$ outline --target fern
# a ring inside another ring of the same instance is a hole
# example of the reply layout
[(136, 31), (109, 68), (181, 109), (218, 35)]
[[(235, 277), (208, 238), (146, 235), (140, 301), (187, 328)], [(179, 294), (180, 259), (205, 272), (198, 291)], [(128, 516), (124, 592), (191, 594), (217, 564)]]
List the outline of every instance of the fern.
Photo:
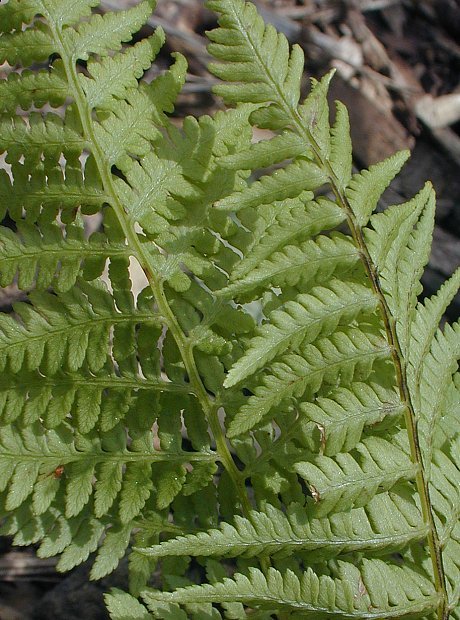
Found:
[[(304, 54), (260, 18), (254, 6), (241, 0), (211, 0), (207, 5), (219, 15), (219, 27), (208, 34), (213, 73), (223, 81), (215, 89), (229, 106), (212, 117), (185, 118), (180, 129), (169, 120), (186, 75), (186, 60), (176, 53), (169, 69), (148, 84), (140, 79), (166, 40), (161, 29), (135, 44), (129, 43), (151, 14), (152, 3), (142, 1), (130, 10), (100, 15), (97, 0), (11, 0), (0, 7), (0, 59), (14, 69), (0, 84), (0, 148), (6, 163), (0, 177), (2, 215), (10, 218), (0, 229), (0, 285), (16, 283), (28, 297), (0, 320), (0, 509), (2, 533), (13, 536), (16, 545), (36, 544), (40, 557), (59, 556), (59, 570), (69, 570), (95, 553), (91, 576), (97, 580), (111, 572), (126, 553), (130, 560), (130, 594), (115, 589), (105, 597), (113, 620), (207, 618), (393, 618), (460, 619), (460, 377), (460, 325), (438, 326), (460, 283), (459, 269), (432, 298), (419, 301), (421, 276), (428, 259), (434, 218), (434, 194), (428, 183), (412, 201), (375, 213), (379, 198), (408, 157), (405, 152), (353, 175), (348, 115), (339, 102), (330, 126), (327, 94), (332, 72), (312, 84), (307, 98), (301, 99)], [(130, 268), (135, 263), (146, 276), (141, 291), (134, 295)], [(98, 212), (101, 230), (87, 236), (86, 217)], [(271, 129), (271, 138), (252, 144), (253, 126)], [(159, 561), (161, 570), (154, 589), (150, 578)]]

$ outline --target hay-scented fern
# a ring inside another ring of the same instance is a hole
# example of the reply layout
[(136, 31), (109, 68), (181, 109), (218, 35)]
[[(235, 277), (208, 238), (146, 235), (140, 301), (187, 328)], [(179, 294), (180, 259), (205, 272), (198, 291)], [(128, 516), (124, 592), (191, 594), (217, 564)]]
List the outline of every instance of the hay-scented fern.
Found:
[[(220, 17), (220, 27), (209, 33), (212, 72), (223, 81), (215, 90), (230, 107), (210, 117), (185, 118), (181, 130), (167, 118), (186, 77), (186, 60), (177, 53), (169, 70), (149, 83), (139, 81), (165, 41), (161, 29), (133, 46), (128, 43), (154, 10), (149, 2), (102, 16), (95, 0), (10, 0), (0, 8), (0, 58), (16, 69), (0, 82), (0, 147), (6, 161), (0, 177), (1, 208), (15, 225), (0, 228), (0, 284), (16, 283), (29, 297), (0, 320), (0, 473), (2, 529), (18, 545), (36, 544), (41, 557), (59, 555), (59, 569), (68, 570), (95, 552), (92, 578), (108, 574), (129, 553), (130, 594), (115, 590), (105, 598), (113, 620), (140, 619), (397, 618), (460, 619), (460, 397), (460, 324), (437, 326), (459, 285), (459, 271), (431, 298), (418, 302), (420, 276), (429, 257), (435, 199), (429, 184), (411, 201), (375, 214), (378, 198), (405, 162), (406, 152), (353, 176), (347, 110), (338, 102), (332, 127), (326, 98), (331, 74), (314, 83), (306, 99), (300, 99), (304, 53), (263, 22), (252, 5), (236, 0), (212, 0), (209, 5)], [(132, 292), (129, 262), (141, 265), (147, 283), (136, 298)], [(84, 215), (101, 213), (101, 230), (87, 236)], [(252, 143), (253, 126), (270, 129), (272, 138)]]

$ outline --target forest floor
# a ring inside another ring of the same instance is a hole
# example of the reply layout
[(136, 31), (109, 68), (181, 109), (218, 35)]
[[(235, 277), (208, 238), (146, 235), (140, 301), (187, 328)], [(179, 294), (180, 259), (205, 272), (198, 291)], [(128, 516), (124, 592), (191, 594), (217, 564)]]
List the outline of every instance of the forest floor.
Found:
[[(349, 108), (356, 168), (366, 167), (404, 147), (412, 151), (411, 159), (383, 199), (386, 204), (404, 201), (415, 194), (427, 179), (431, 180), (437, 192), (437, 213), (433, 251), (423, 281), (426, 293), (432, 293), (460, 263), (460, 0), (254, 0), (263, 17), (286, 35), (291, 43), (298, 43), (303, 47), (307, 59), (304, 86), (307, 93), (309, 77), (319, 77), (333, 67), (337, 70), (331, 86), (331, 100), (340, 99)], [(126, 563), (101, 583), (88, 582), (88, 563), (65, 575), (56, 573), (54, 560), (36, 559), (33, 548), (13, 549), (9, 538), (0, 538), (0, 620), (81, 620), (96, 620), (108, 618), (101, 594), (112, 586), (126, 587)], [(139, 37), (147, 36), (159, 24), (166, 31), (167, 43), (146, 79), (151, 79), (170, 65), (172, 51), (181, 51), (189, 61), (187, 81), (176, 107), (175, 115), (179, 121), (185, 115), (212, 113), (223, 106), (210, 92), (216, 80), (205, 69), (209, 60), (204, 32), (216, 26), (214, 15), (204, 7), (202, 0), (158, 0), (157, 10)], [(14, 286), (0, 290), (0, 311), (8, 311), (13, 301), (21, 297), (21, 293)], [(116, 9), (135, 4), (135, 0), (101, 0), (101, 10)], [(450, 308), (450, 319), (460, 316), (460, 295)]]

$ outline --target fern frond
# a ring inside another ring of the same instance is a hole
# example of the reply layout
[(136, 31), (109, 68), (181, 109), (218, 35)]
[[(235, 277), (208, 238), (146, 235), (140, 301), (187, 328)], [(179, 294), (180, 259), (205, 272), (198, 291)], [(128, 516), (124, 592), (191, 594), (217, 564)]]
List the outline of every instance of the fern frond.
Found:
[(159, 29), (152, 36), (139, 42), (122, 53), (105, 57), (99, 62), (88, 62), (87, 68), (89, 77), (79, 74), (88, 104), (92, 108), (100, 108), (105, 109), (110, 108), (111, 98), (125, 99), (130, 90), (137, 88), (139, 79), (146, 69), (150, 67), (153, 60), (164, 43), (165, 39), (163, 31)]
[(108, 530), (102, 543), (98, 551), (97, 557), (91, 571), (91, 579), (97, 579), (102, 578), (113, 571), (118, 565), (121, 559), (123, 558), (130, 543), (132, 527), (130, 523), (127, 525), (113, 526)]
[(37, 72), (23, 71), (21, 75), (14, 73), (10, 73), (7, 78), (0, 80), (0, 112), (4, 114), (13, 115), (19, 105), (24, 110), (28, 110), (34, 104), (38, 109), (47, 103), (56, 108), (63, 104), (69, 94), (68, 86), (59, 64), (55, 64), (53, 73), (43, 70)]
[(420, 279), (429, 257), (429, 248), (434, 222), (434, 194), (430, 185), (426, 185), (424, 189), (413, 199), (407, 203), (391, 207), (381, 214), (374, 215), (371, 219), (372, 230), (366, 231), (370, 252), (379, 271), (379, 277), (391, 311), (397, 322), (397, 331), (403, 350), (407, 353), (417, 297), (422, 291)]
[(326, 182), (326, 177), (316, 164), (308, 160), (298, 158), (295, 162), (269, 175), (263, 177), (241, 192), (232, 195), (217, 202), (215, 206), (220, 209), (232, 211), (237, 211), (243, 208), (254, 208), (261, 204), (267, 204), (295, 197), (305, 191), (317, 189)]
[(83, 227), (79, 225), (66, 225), (64, 237), (62, 226), (43, 224), (40, 228), (27, 222), (18, 222), (16, 234), (7, 228), (0, 227), (0, 285), (9, 286), (17, 278), (19, 289), (26, 290), (32, 288), (34, 284), (41, 291), (53, 283), (57, 291), (66, 292), (74, 286), (80, 273), (85, 274), (85, 279), (92, 280), (102, 274), (107, 259), (111, 257), (127, 257), (127, 248), (120, 243), (111, 243), (102, 235), (94, 234), (86, 241)]
[(51, 54), (55, 53), (56, 49), (54, 42), (48, 27), (44, 24), (37, 24), (34, 28), (30, 28), (23, 31), (12, 34), (7, 33), (2, 35), (0, 43), (0, 63), (7, 63), (13, 66), (17, 64), (28, 65), (45, 61)]
[(286, 245), (281, 251), (277, 251), (235, 282), (230, 284), (219, 292), (220, 296), (227, 298), (231, 296), (238, 298), (252, 291), (253, 298), (257, 297), (261, 287), (288, 285), (292, 286), (301, 285), (305, 287), (339, 274), (344, 275), (349, 271), (359, 262), (359, 255), (355, 247), (348, 238), (336, 232), (330, 237), (323, 235), (319, 236), (315, 241), (311, 240), (298, 245)]
[[(145, 398), (153, 398), (156, 392), (177, 392), (185, 397), (190, 391), (189, 387), (180, 382), (168, 381), (152, 376), (146, 379), (135, 373), (125, 373), (121, 376), (110, 367), (95, 375), (87, 371), (78, 373), (65, 373), (59, 372), (50, 377), (44, 378), (39, 372), (29, 373), (23, 372), (19, 375), (5, 375), (0, 383), (0, 417), (3, 424), (9, 424), (20, 417), (21, 422), (28, 425), (43, 417), (48, 427), (55, 427), (65, 419), (71, 410), (75, 415), (74, 422), (81, 433), (92, 429), (99, 419), (102, 431), (108, 431), (122, 419), (131, 406), (136, 404), (135, 393), (145, 394)], [(144, 364), (148, 366), (147, 360)]]
[(27, 25), (31, 23), (37, 11), (37, 5), (35, 0), (13, 0), (0, 6), (0, 27), (3, 32), (11, 32), (21, 27), (23, 23)]
[(248, 377), (289, 347), (295, 347), (312, 342), (318, 338), (328, 336), (336, 331), (339, 324), (348, 325), (360, 314), (371, 313), (377, 308), (377, 299), (368, 288), (356, 283), (336, 280), (332, 280), (328, 287), (314, 287), (308, 295), (299, 295), (295, 301), (288, 302), (282, 311), (275, 311), (270, 315), (268, 324), (260, 327), (251, 341), (247, 352), (232, 368), (228, 374), (224, 386), (229, 387)]
[(286, 131), (267, 140), (262, 140), (250, 145), (248, 149), (219, 158), (219, 163), (225, 167), (236, 170), (263, 168), (304, 155), (308, 145), (298, 135), (291, 131)]
[(382, 438), (374, 437), (365, 437), (352, 452), (340, 453), (334, 457), (318, 456), (310, 462), (300, 462), (295, 465), (296, 472), (307, 482), (315, 502), (315, 515), (322, 516), (335, 512), (365, 505), (376, 493), (391, 489), (398, 482), (402, 480), (412, 480), (415, 476), (417, 468), (410, 460), (407, 455), (407, 450)]
[(293, 396), (300, 398), (308, 391), (309, 396), (317, 393), (323, 384), (334, 386), (339, 382), (346, 384), (355, 380), (364, 380), (371, 374), (374, 362), (379, 359), (384, 359), (388, 357), (390, 350), (387, 342), (379, 336), (356, 329), (345, 331), (337, 331), (329, 338), (323, 338), (313, 344), (302, 346), (298, 354), (288, 354), (272, 365), (269, 372), (264, 376), (260, 385), (254, 389), (254, 393), (240, 410), (230, 424), (228, 432), (231, 437), (249, 430), (261, 421), (270, 411), (284, 400)]
[(126, 158), (127, 154), (141, 157), (149, 154), (150, 148), (149, 140), (153, 140), (160, 135), (153, 123), (153, 115), (150, 101), (146, 95), (138, 92), (128, 95), (128, 101), (120, 101), (117, 107), (117, 114), (111, 114), (108, 118), (101, 121), (94, 129), (98, 143), (104, 151), (108, 166), (116, 165), (125, 172), (131, 168), (132, 162)]
[[(167, 540), (156, 546), (138, 551), (148, 556), (157, 558), (172, 555), (212, 556), (225, 557), (254, 557), (273, 556), (277, 558), (288, 557), (294, 552), (307, 551), (309, 559), (315, 562), (345, 553), (364, 551), (378, 554), (383, 549), (385, 553), (398, 550), (426, 536), (427, 528), (422, 524), (419, 511), (411, 501), (396, 494), (384, 493), (376, 496), (363, 508), (353, 509), (349, 512), (334, 514), (327, 518), (309, 517), (301, 507), (291, 507), (287, 514), (268, 505), (265, 512), (253, 512), (248, 519), (236, 516), (234, 525), (223, 523), (219, 529)], [(359, 523), (359, 534), (353, 527)]]
[(49, 113), (42, 119), (37, 116), (31, 116), (29, 124), (20, 118), (10, 119), (6, 118), (0, 120), (0, 153), (8, 151), (7, 162), (13, 162), (19, 160), (22, 155), (33, 155), (38, 156), (42, 153), (59, 158), (60, 153), (79, 154), (88, 146), (87, 141), (74, 129), (68, 125), (64, 125), (63, 120), (55, 114)]
[(67, 221), (74, 219), (80, 208), (82, 213), (89, 214), (97, 212), (108, 198), (98, 182), (91, 175), (91, 161), (87, 162), (83, 172), (79, 163), (75, 164), (79, 157), (66, 152), (67, 162), (64, 170), (56, 163), (54, 154), (45, 158), (43, 164), (35, 165), (33, 171), (29, 174), (29, 167), (33, 162), (34, 156), (26, 164), (16, 163), (12, 165), (13, 181), (3, 170), (0, 179), (0, 194), (4, 209), (8, 204), (8, 213), (13, 220), (22, 221), (24, 208), (27, 221), (32, 223), (40, 219), (45, 222), (54, 219), (56, 212), (62, 209), (62, 220)]
[[(129, 553), (131, 593), (141, 594), (161, 557), (163, 592), (144, 591), (150, 609), (119, 592), (108, 598), (113, 617), (194, 619), (294, 617), (329, 618), (457, 618), (459, 593), (459, 325), (436, 327), (460, 280), (458, 272), (432, 300), (416, 303), (432, 231), (434, 200), (429, 186), (413, 200), (373, 216), (380, 195), (402, 165), (406, 152), (352, 176), (348, 113), (340, 103), (331, 128), (327, 98), (332, 73), (311, 82), (310, 94), (300, 102), (304, 54), (261, 20), (253, 5), (237, 0), (211, 0), (221, 26), (210, 34), (215, 74), (228, 81), (217, 88), (234, 108), (198, 119), (186, 118), (180, 127), (168, 120), (188, 71), (185, 57), (174, 53), (171, 67), (147, 84), (139, 81), (165, 41), (162, 29), (134, 44), (153, 4), (141, 1), (124, 12), (101, 14), (97, 0), (11, 0), (0, 8), (0, 57), (18, 65), (18, 76), (0, 81), (0, 150), (7, 164), (0, 176), (0, 200), (13, 228), (0, 228), (0, 284), (18, 283), (29, 299), (0, 320), (0, 514), (2, 533), (13, 536), (16, 545), (37, 544), (40, 556), (60, 555), (59, 570), (68, 570), (96, 552), (91, 578), (106, 576)], [(100, 211), (100, 230), (86, 239), (85, 216)], [(273, 137), (253, 145), (253, 126), (274, 131)], [(130, 272), (138, 267), (142, 282), (135, 294)], [(197, 557), (204, 570), (195, 571), (185, 553)], [(47, 112), (47, 108), (62, 104), (62, 115)], [(45, 108), (25, 115), (16, 109)], [(209, 585), (192, 584), (203, 576)]]
[[(169, 199), (172, 193), (176, 196), (185, 196), (194, 195), (196, 191), (192, 184), (182, 177), (180, 166), (176, 162), (161, 159), (152, 152), (142, 159), (138, 164), (132, 163), (126, 175), (129, 186), (121, 180), (116, 184), (118, 190), (126, 204), (130, 199), (130, 214), (133, 220), (146, 225), (146, 220), (151, 215), (152, 203), (155, 199), (156, 211), (157, 215), (173, 220), (184, 213), (181, 208)], [(120, 148), (117, 142), (116, 149)]]
[(218, 603), (240, 601), (252, 607), (270, 610), (281, 610), (301, 613), (303, 617), (312, 617), (323, 620), (331, 616), (349, 618), (385, 618), (400, 617), (415, 618), (430, 614), (437, 606), (437, 596), (428, 580), (413, 567), (397, 567), (378, 560), (364, 560), (360, 568), (345, 562), (339, 562), (337, 569), (338, 576), (334, 579), (326, 575), (317, 575), (310, 568), (299, 577), (288, 569), (284, 574), (270, 567), (266, 576), (257, 569), (250, 567), (247, 575), (237, 573), (234, 577), (212, 585), (193, 586), (179, 589), (172, 593), (147, 590), (141, 594), (150, 610), (156, 613), (164, 602), (182, 604), (206, 602)]
[(457, 433), (457, 438), (451, 445), (448, 454), (438, 450), (433, 450), (433, 464), (431, 470), (430, 490), (434, 511), (438, 520), (438, 529), (443, 550), (443, 556), (448, 588), (449, 606), (454, 616), (460, 601), (460, 498), (459, 440)]
[[(213, 466), (214, 458), (211, 452), (197, 452), (193, 455), (180, 452), (157, 450), (153, 447), (153, 438), (151, 429), (144, 429), (142, 440), (130, 441), (125, 429), (119, 425), (106, 435), (73, 433), (69, 426), (63, 425), (51, 430), (44, 429), (38, 422), (26, 429), (18, 431), (14, 425), (2, 434), (1, 442), (0, 471), (4, 473), (9, 470), (11, 479), (2, 476), (2, 490), (6, 489), (4, 510), (8, 513), (19, 508), (31, 495), (31, 503), (35, 515), (46, 515), (53, 507), (55, 499), (63, 494), (65, 498), (65, 515), (68, 520), (76, 517), (88, 506), (96, 518), (100, 519), (114, 509), (122, 524), (129, 524), (137, 517), (153, 490), (152, 469), (170, 473), (177, 477), (178, 467), (184, 471), (182, 484), (175, 490), (176, 495), (187, 480), (184, 464), (190, 462), (199, 469), (201, 461)], [(17, 527), (8, 518), (4, 530), (14, 534)], [(209, 477), (216, 467), (206, 466)], [(157, 488), (155, 492), (158, 503), (161, 499)], [(130, 539), (125, 531), (126, 544), (123, 553)], [(54, 474), (58, 469), (63, 469), (58, 476)], [(73, 540), (68, 540), (65, 549), (71, 544)], [(107, 549), (103, 547), (102, 554), (107, 553)], [(94, 544), (99, 541), (100, 532)], [(101, 570), (98, 564), (94, 570)], [(94, 494), (94, 502), (89, 501)], [(38, 540), (44, 537), (44, 531)]]
[(334, 228), (343, 222), (345, 216), (335, 203), (321, 196), (316, 200), (309, 200), (309, 192), (294, 199), (268, 205), (262, 205), (256, 212), (252, 209), (241, 212), (239, 216), (243, 224), (253, 232), (253, 245), (246, 250), (244, 258), (236, 264), (230, 275), (232, 281), (240, 279), (259, 265), (262, 260), (268, 259), (271, 255), (296, 241), (302, 241), (312, 237), (325, 230)]
[[(354, 383), (348, 388), (338, 388), (334, 390), (326, 397), (319, 397), (313, 402), (302, 403), (300, 407), (304, 416), (319, 428), (320, 435), (321, 449), (324, 454), (329, 456), (342, 452), (348, 452), (358, 444), (365, 428), (369, 427), (376, 428), (381, 422), (384, 429), (390, 426), (403, 415), (405, 407), (395, 392), (376, 383)], [(311, 436), (312, 429), (309, 423), (304, 431)]]
[[(105, 365), (109, 352), (109, 333), (112, 326), (128, 321), (135, 324), (143, 321), (155, 325), (155, 316), (150, 312), (140, 315), (118, 314), (112, 296), (103, 288), (81, 282), (79, 287), (58, 297), (42, 292), (33, 292), (29, 294), (33, 305), (19, 304), (15, 305), (15, 312), (21, 318), (21, 323), (8, 316), (1, 317), (0, 367), (3, 371), (7, 365), (10, 372), (16, 373), (23, 368), (32, 371), (39, 369), (42, 364), (48, 373), (53, 374), (63, 367), (74, 373), (86, 362), (90, 371), (96, 373)], [(156, 320), (157, 329), (161, 330), (160, 323)], [(115, 329), (115, 341), (118, 335)]]
[(339, 188), (343, 191), (349, 185), (352, 174), (352, 147), (350, 135), (350, 125), (347, 108), (340, 102), (336, 100), (336, 116), (334, 124), (331, 129), (331, 148), (330, 158), (331, 168), (337, 180)]
[(369, 170), (365, 170), (353, 176), (345, 191), (347, 197), (351, 208), (357, 221), (360, 226), (365, 226), (374, 211), (383, 192), (400, 170), (409, 156), (409, 151), (401, 151), (380, 163), (370, 166)]
[(136, 598), (129, 594), (117, 589), (113, 589), (110, 593), (105, 595), (105, 601), (112, 620), (125, 620), (129, 618), (132, 620), (148, 620), (152, 617), (148, 611)]
[(443, 314), (457, 292), (460, 285), (460, 269), (457, 269), (453, 275), (442, 285), (436, 294), (417, 304), (414, 320), (412, 324), (409, 357), (408, 378), (411, 383), (411, 391), (413, 395), (414, 401), (419, 411), (421, 411), (420, 394), (416, 387), (420, 385), (421, 374), (434, 337), (436, 333)]
[[(422, 447), (427, 463), (428, 471), (432, 451), (434, 430), (439, 419), (443, 414), (442, 406), (453, 375), (457, 370), (460, 357), (460, 323), (456, 322), (452, 326), (446, 324), (443, 332), (439, 329), (432, 341), (430, 350), (425, 359), (419, 385), (418, 384), (420, 408), (417, 412), (423, 440)], [(452, 439), (456, 431), (451, 429)], [(432, 384), (435, 379), (436, 385)]]
[[(145, 0), (132, 8), (114, 13), (108, 13), (104, 15), (93, 14), (88, 21), (81, 22), (76, 29), (68, 28), (62, 30), (63, 45), (73, 62), (79, 59), (86, 61), (91, 53), (105, 55), (108, 50), (118, 50), (122, 47), (122, 43), (130, 40), (135, 33), (144, 25), (151, 13), (151, 3)], [(71, 8), (71, 13), (63, 10), (63, 17), (69, 24), (78, 17)], [(54, 22), (62, 25), (63, 21), (60, 16), (50, 12)]]
[[(261, 70), (261, 59), (270, 66), (278, 87), (284, 89), (290, 98), (290, 103), (296, 107), (300, 96), (300, 83), (304, 62), (303, 53), (300, 46), (295, 46), (290, 53), (286, 38), (278, 33), (271, 25), (266, 26), (253, 5), (240, 2), (233, 3), (209, 2), (207, 6), (222, 15), (219, 21), (221, 28), (208, 33), (208, 37), (212, 42), (207, 48), (215, 58), (224, 60), (226, 64), (210, 64), (210, 70), (223, 79), (241, 83), (236, 86), (229, 84), (219, 85), (218, 92), (229, 103), (246, 102), (265, 103), (271, 101), (278, 93), (273, 87), (273, 82), (266, 77), (265, 72)], [(229, 45), (232, 49), (231, 57), (229, 53)]]

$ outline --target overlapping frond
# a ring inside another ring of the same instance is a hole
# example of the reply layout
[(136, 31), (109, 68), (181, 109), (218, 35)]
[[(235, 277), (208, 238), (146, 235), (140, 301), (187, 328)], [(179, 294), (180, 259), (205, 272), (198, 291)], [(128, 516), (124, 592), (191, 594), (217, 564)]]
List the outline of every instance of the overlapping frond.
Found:
[[(61, 554), (59, 569), (66, 570), (85, 560), (100, 545), (93, 571), (95, 579), (114, 569), (129, 545), (135, 521), (139, 533), (144, 511), (158, 516), (157, 528), (144, 538), (147, 542), (168, 528), (166, 509), (181, 497), (209, 496), (216, 467), (205, 416), (194, 400), (194, 391), (166, 320), (149, 286), (134, 295), (128, 269), (131, 256), (148, 275), (163, 260), (172, 266), (163, 272), (164, 281), (190, 278), (181, 272), (181, 259), (164, 256), (133, 223), (145, 224), (145, 231), (165, 232), (169, 222), (187, 214), (177, 199), (201, 199), (208, 187), (193, 188), (194, 165), (206, 175), (211, 168), (189, 156), (187, 133), (172, 129), (167, 117), (185, 77), (186, 61), (178, 55), (171, 68), (148, 84), (137, 83), (165, 41), (161, 30), (135, 45), (124, 45), (143, 26), (153, 7), (146, 1), (129, 10), (103, 16), (90, 11), (97, 1), (66, 2), (38, 1), (13, 3), (0, 7), (0, 21), (8, 31), (0, 45), (2, 58), (25, 69), (1, 82), (2, 109), (0, 149), (8, 162), (1, 179), (1, 204), (15, 225), (1, 230), (1, 281), (5, 286), (15, 282), (28, 293), (28, 303), (15, 305), (14, 315), (2, 317), (2, 377), (0, 389), (1, 425), (2, 517), (7, 516), (3, 530), (15, 536), (16, 544), (40, 543), (40, 556)], [(212, 328), (216, 320), (230, 334), (228, 318), (242, 314), (230, 306), (202, 328), (201, 340), (213, 337), (212, 351), (227, 344)], [(196, 313), (197, 322), (184, 321), (189, 331), (199, 327), (200, 317), (210, 318), (210, 295), (200, 288), (186, 316)], [(153, 148), (153, 141), (161, 137), (160, 127), (170, 131), (176, 144), (183, 144), (181, 160)], [(39, 107), (64, 105), (64, 114), (15, 115), (17, 108)], [(200, 501), (193, 499), (184, 513), (208, 523), (214, 508), (198, 509)], [(85, 215), (101, 212), (100, 230), (88, 236)], [(28, 63), (44, 61), (49, 65), (36, 71), (27, 69)], [(205, 143), (209, 159), (218, 140)], [(126, 173), (123, 181), (112, 167), (115, 162)], [(220, 142), (232, 145), (227, 135)], [(84, 72), (80, 60), (88, 61)]]
[(309, 294), (299, 295), (295, 301), (287, 302), (283, 310), (274, 311), (269, 318), (269, 323), (260, 327), (247, 352), (233, 367), (227, 376), (226, 385), (231, 386), (252, 374), (267, 363), (290, 347), (296, 347), (302, 343), (307, 344), (322, 336), (328, 336), (336, 331), (339, 324), (346, 325), (350, 323), (358, 316), (367, 312), (371, 313), (376, 309), (377, 299), (369, 289), (357, 283), (337, 280), (332, 280), (328, 287), (314, 287)]
[(229, 432), (231, 436), (247, 431), (262, 420), (272, 409), (290, 397), (300, 398), (307, 392), (310, 398), (321, 390), (321, 386), (335, 386), (339, 380), (344, 386), (356, 380), (366, 380), (372, 372), (373, 366), (377, 360), (387, 358), (390, 350), (387, 342), (378, 335), (356, 329), (345, 331), (337, 331), (329, 338), (321, 338), (314, 344), (307, 344), (301, 347), (298, 353), (289, 353), (275, 362), (264, 376), (261, 383), (254, 389), (254, 393), (240, 410), (229, 426)]
[[(167, 540), (154, 547), (138, 551), (155, 558), (173, 555), (183, 555), (229, 557), (254, 557), (273, 556), (277, 558), (288, 557), (295, 553), (308, 552), (309, 561), (318, 562), (341, 554), (361, 551), (377, 555), (382, 548), (385, 553), (398, 550), (426, 537), (427, 529), (421, 522), (419, 511), (411, 500), (394, 493), (385, 493), (374, 497), (365, 507), (334, 515), (329, 518), (315, 518), (307, 515), (306, 510), (294, 505), (286, 514), (268, 505), (265, 512), (252, 513), (249, 520), (237, 516), (234, 525), (223, 523), (219, 529)], [(360, 522), (359, 532), (353, 531), (353, 524)]]
[(366, 428), (371, 427), (376, 431), (381, 424), (382, 430), (391, 427), (403, 415), (405, 407), (394, 390), (376, 383), (365, 383), (359, 382), (346, 387), (341, 387), (334, 390), (325, 397), (319, 397), (313, 402), (304, 402), (301, 406), (302, 413), (311, 423), (306, 427), (308, 432), (312, 434), (312, 423), (320, 430), (321, 452), (327, 455), (332, 455), (342, 452), (347, 452), (356, 446)]
[[(149, 590), (143, 592), (142, 596), (150, 610), (161, 614), (161, 603), (178, 603), (183, 605), (213, 601), (220, 603), (238, 601), (257, 608), (298, 612), (304, 617), (311, 617), (323, 620), (332, 616), (350, 618), (389, 618), (397, 616), (412, 618), (428, 615), (436, 609), (437, 596), (430, 582), (413, 567), (388, 565), (378, 560), (364, 560), (360, 568), (345, 562), (338, 562), (336, 578), (325, 575), (318, 575), (310, 568), (299, 577), (288, 569), (284, 574), (271, 567), (265, 574), (254, 568), (249, 568), (247, 575), (237, 574), (231, 579), (226, 579), (216, 584), (181, 588), (172, 593)], [(388, 597), (387, 591), (392, 591), (392, 596)]]
[(315, 513), (321, 516), (334, 512), (346, 510), (353, 506), (364, 506), (378, 493), (391, 489), (398, 481), (414, 479), (417, 468), (410, 460), (405, 449), (380, 437), (367, 437), (360, 442), (354, 450), (346, 453), (339, 453), (332, 458), (325, 456), (317, 456), (309, 462), (300, 462), (295, 464), (295, 470), (308, 484), (316, 506)]
[(236, 264), (231, 274), (231, 280), (236, 281), (240, 279), (259, 265), (261, 261), (269, 258), (276, 252), (293, 243), (308, 239), (323, 231), (338, 226), (345, 218), (344, 214), (336, 204), (320, 196), (317, 200), (311, 200), (311, 193), (302, 193), (296, 198), (271, 205), (263, 204), (257, 210), (249, 209), (239, 213), (239, 217), (242, 222), (252, 233), (251, 245), (246, 251), (243, 259)]
[[(122, 424), (117, 424), (111, 431), (100, 434), (96, 432), (81, 434), (72, 430), (68, 422), (47, 430), (38, 421), (20, 430), (15, 424), (2, 431), (0, 460), (2, 500), (2, 513), (18, 513), (5, 521), (3, 531), (18, 536), (17, 544), (28, 544), (26, 540), (20, 542), (21, 530), (31, 518), (37, 521), (55, 520), (59, 514), (70, 522), (84, 512), (85, 518), (102, 519), (102, 530), (111, 520), (130, 527), (124, 536), (126, 540), (122, 553), (126, 550), (133, 521), (139, 514), (151, 495), (154, 505), (165, 506), (163, 486), (168, 478), (181, 481), (169, 493), (167, 504), (181, 491), (188, 495), (207, 485), (215, 469), (215, 458), (209, 449), (192, 454), (154, 445), (154, 434), (149, 425), (149, 400), (130, 409), (138, 420), (132, 427), (130, 436)], [(35, 532), (36, 541), (43, 540), (41, 555), (49, 555), (48, 537), (54, 538), (53, 527)], [(158, 398), (156, 416), (161, 419), (162, 400)], [(70, 538), (59, 552), (78, 542)], [(95, 545), (103, 532), (98, 528), (99, 533)], [(65, 553), (62, 562), (69, 562)], [(100, 571), (102, 567), (96, 566), (95, 570)], [(184, 468), (190, 462), (189, 469)], [(115, 568), (117, 562), (109, 569)]]
[(111, 242), (103, 235), (95, 233), (87, 241), (85, 237), (84, 228), (81, 224), (70, 224), (65, 227), (65, 236), (62, 227), (53, 223), (40, 226), (21, 221), (17, 225), (16, 233), (5, 227), (0, 227), (0, 282), (2, 286), (8, 286), (16, 280), (20, 289), (25, 290), (35, 287), (40, 291), (53, 284), (57, 291), (66, 292), (74, 286), (79, 275), (91, 281), (102, 274), (108, 257), (127, 257), (128, 253), (126, 246), (119, 242)]
[[(311, 240), (298, 245), (287, 245), (259, 264), (237, 281), (232, 283), (221, 291), (220, 295), (226, 298), (235, 297), (254, 291), (260, 293), (260, 287), (279, 286), (287, 285), (294, 286), (300, 284), (305, 286), (326, 280), (337, 273), (344, 275), (358, 263), (359, 255), (355, 247), (348, 238), (337, 232), (333, 237), (319, 236), (315, 241)], [(259, 296), (253, 293), (253, 297)]]

